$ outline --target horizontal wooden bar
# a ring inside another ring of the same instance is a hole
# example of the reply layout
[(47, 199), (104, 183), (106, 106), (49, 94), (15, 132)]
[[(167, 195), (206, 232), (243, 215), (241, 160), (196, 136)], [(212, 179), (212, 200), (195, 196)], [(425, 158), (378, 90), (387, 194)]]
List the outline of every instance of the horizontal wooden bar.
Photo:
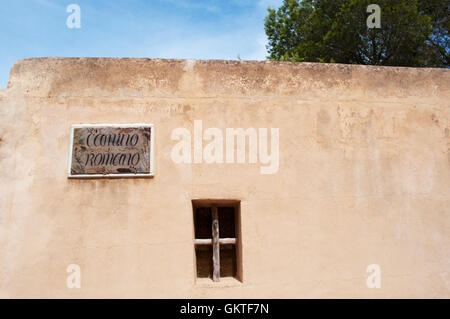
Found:
[(195, 244), (198, 245), (211, 245), (212, 243), (212, 239), (195, 239)]
[(219, 244), (236, 244), (236, 238), (219, 238)]
[[(195, 239), (195, 245), (212, 245), (212, 239)], [(236, 238), (220, 238), (219, 240), (219, 244), (236, 244)]]

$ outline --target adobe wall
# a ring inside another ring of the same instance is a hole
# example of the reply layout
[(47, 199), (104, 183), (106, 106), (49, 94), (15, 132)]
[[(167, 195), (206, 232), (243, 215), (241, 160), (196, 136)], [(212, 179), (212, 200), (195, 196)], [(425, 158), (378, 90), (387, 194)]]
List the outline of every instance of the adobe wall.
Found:
[[(39, 58), (18, 61), (12, 68), (8, 88), (0, 91), (0, 297), (49, 297), (68, 298), (93, 297), (182, 298), (186, 297), (263, 298), (357, 297), (364, 298), (409, 297), (450, 298), (450, 71), (445, 69), (426, 69), (302, 63), (139, 59)], [(150, 123), (155, 125), (155, 175), (152, 179), (67, 179), (71, 125), (83, 123)], [(241, 199), (243, 266), (243, 282), (195, 283), (192, 207), (191, 199)], [(279, 128), (279, 168), (275, 174), (260, 174), (260, 164), (247, 163), (221, 164), (176, 164), (171, 158), (173, 130), (181, 127), (193, 131), (194, 120), (202, 120), (203, 128)], [(381, 266), (381, 288), (368, 289), (366, 268), (370, 263)], [(68, 264), (78, 264), (81, 268), (81, 289), (67, 289)]]

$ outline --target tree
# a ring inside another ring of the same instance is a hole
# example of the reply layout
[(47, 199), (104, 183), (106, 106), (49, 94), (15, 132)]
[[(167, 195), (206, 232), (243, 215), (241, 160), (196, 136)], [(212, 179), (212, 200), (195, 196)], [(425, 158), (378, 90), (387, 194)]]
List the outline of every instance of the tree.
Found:
[[(401, 66), (449, 67), (449, 56), (450, 50), (448, 13), (450, 9), (450, 0), (296, 0), (285, 0), (279, 9), (269, 8), (265, 21), (265, 30), (268, 37), (269, 60), (321, 62), (336, 62), (340, 63)], [(367, 27), (367, 6), (373, 2), (381, 7), (381, 28), (371, 28)]]

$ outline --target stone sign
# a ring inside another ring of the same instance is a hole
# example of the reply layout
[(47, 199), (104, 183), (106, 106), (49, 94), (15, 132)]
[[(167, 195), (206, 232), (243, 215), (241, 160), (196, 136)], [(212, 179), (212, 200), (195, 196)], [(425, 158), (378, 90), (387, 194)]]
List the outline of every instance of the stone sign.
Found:
[(71, 150), (69, 168), (69, 178), (97, 177), (153, 176), (153, 125), (147, 124), (132, 124), (130, 125), (76, 125), (72, 127), (71, 138)]

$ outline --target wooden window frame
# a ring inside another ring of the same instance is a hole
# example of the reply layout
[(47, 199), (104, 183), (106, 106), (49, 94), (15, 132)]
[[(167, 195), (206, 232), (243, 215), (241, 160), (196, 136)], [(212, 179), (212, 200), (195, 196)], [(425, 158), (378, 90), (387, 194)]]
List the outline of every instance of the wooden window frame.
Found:
[[(242, 258), (241, 223), (240, 200), (227, 200), (197, 199), (192, 201), (194, 220), (195, 218), (195, 213), (197, 208), (211, 208), (212, 216), (212, 239), (199, 239), (195, 238), (195, 223), (194, 226), (194, 254), (195, 252), (195, 248), (200, 245), (212, 245), (213, 257), (213, 268), (212, 279), (215, 283), (220, 281), (220, 245), (226, 245), (228, 244), (235, 245), (236, 255), (236, 279), (242, 282), (243, 281)], [(234, 216), (235, 238), (220, 238), (219, 228), (220, 230), (218, 207), (234, 207)], [(195, 269), (197, 269), (196, 258), (195, 259)]]

